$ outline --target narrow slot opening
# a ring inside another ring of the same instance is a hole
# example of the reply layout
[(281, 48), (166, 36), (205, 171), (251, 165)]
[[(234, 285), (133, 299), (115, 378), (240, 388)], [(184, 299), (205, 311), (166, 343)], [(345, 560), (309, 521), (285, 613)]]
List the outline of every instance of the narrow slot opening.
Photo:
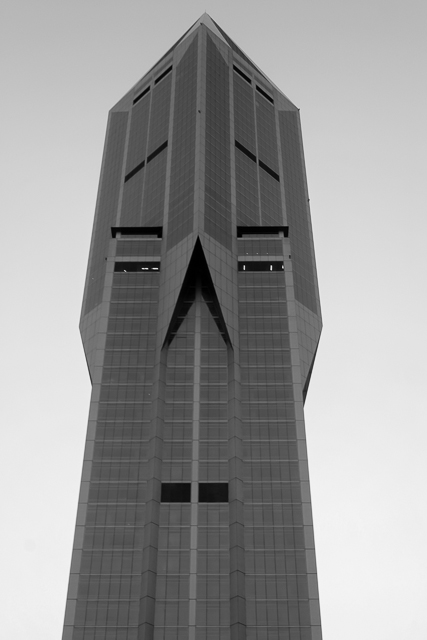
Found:
[(150, 86), (149, 86), (145, 89), (133, 99), (133, 103), (134, 105), (142, 99), (150, 90)]
[(239, 142), (236, 139), (235, 141), (235, 145), (237, 149), (238, 149), (253, 161), (256, 162), (256, 156)]
[(154, 84), (156, 85), (167, 75), (172, 71), (172, 65), (169, 67), (162, 73), (156, 78)]
[(168, 145), (168, 141), (166, 141), (163, 143), (154, 151), (147, 157), (147, 164), (152, 160), (165, 149)]
[(125, 183), (129, 180), (145, 166), (145, 160), (144, 160), (140, 163), (132, 170), (125, 176), (124, 181)]
[(153, 272), (160, 271), (160, 261), (153, 261), (135, 262), (131, 262), (116, 262), (114, 270), (117, 273), (140, 273)]
[(257, 271), (268, 271), (275, 272), (284, 270), (284, 265), (283, 261), (252, 261), (242, 262), (238, 261), (238, 271), (256, 272)]
[(272, 104), (274, 104), (274, 99), (260, 87), (257, 84), (256, 86), (256, 90), (265, 98)]
[(115, 238), (119, 234), (122, 236), (141, 236), (152, 239), (153, 238), (162, 238), (162, 227), (161, 226), (157, 227), (112, 227), (111, 229), (112, 237)]
[(240, 238), (255, 236), (273, 236), (278, 237), (282, 233), (284, 237), (288, 237), (288, 226), (237, 226), (237, 237)]
[(252, 84), (251, 78), (248, 76), (240, 69), (235, 65), (233, 65), (233, 68), (236, 73), (241, 76), (244, 80), (250, 84)]
[(279, 175), (261, 160), (259, 160), (259, 166), (277, 181), (280, 182), (280, 178)]

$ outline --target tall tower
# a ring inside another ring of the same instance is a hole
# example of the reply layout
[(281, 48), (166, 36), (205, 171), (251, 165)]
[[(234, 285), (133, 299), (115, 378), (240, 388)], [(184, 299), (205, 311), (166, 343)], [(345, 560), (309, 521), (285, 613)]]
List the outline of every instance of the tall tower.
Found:
[(81, 319), (81, 332), (93, 387), (63, 640), (321, 640), (321, 636), (303, 408), (321, 328), (320, 311), (298, 109), (277, 89), (206, 13), (110, 111)]

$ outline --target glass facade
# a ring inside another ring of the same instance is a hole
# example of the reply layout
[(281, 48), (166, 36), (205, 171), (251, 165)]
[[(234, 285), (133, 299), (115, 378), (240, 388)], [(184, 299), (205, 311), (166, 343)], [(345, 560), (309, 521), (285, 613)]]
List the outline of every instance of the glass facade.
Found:
[(81, 331), (93, 387), (63, 640), (321, 640), (321, 633), (305, 439), (303, 403), (321, 329), (320, 312), (298, 112), (206, 13), (110, 113), (81, 320)]

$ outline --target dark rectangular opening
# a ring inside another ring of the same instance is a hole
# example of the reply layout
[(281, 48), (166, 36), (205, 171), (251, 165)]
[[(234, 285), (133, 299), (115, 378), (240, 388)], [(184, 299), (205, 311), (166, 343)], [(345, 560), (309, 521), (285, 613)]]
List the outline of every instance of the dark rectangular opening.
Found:
[(162, 226), (156, 227), (111, 227), (112, 238), (116, 238), (117, 234), (119, 233), (123, 236), (140, 236), (152, 238), (162, 238)]
[(133, 104), (135, 104), (141, 100), (150, 90), (150, 86), (149, 86), (145, 89), (133, 99)]
[(284, 266), (283, 261), (252, 261), (242, 262), (238, 261), (238, 271), (252, 271), (250, 272), (259, 271), (284, 271)]
[(278, 236), (279, 232), (283, 232), (284, 237), (288, 237), (288, 226), (237, 226), (237, 237), (241, 238), (245, 236)]
[(256, 86), (256, 90), (271, 103), (274, 104), (274, 102), (273, 98), (260, 87), (257, 84)]
[(171, 72), (172, 68), (172, 65), (169, 67), (155, 79), (155, 84), (158, 84), (167, 74)]
[(146, 273), (144, 272), (160, 271), (160, 261), (152, 261), (136, 262), (131, 262), (116, 262), (115, 265), (114, 271), (124, 273), (133, 272)]
[(165, 149), (168, 145), (168, 141), (166, 141), (163, 143), (154, 151), (147, 157), (147, 164), (152, 160)]
[(279, 181), (280, 181), (279, 175), (264, 163), (263, 161), (259, 160), (259, 166), (276, 180)]
[(240, 69), (235, 65), (233, 65), (233, 68), (235, 72), (241, 76), (244, 80), (250, 84), (252, 82), (250, 77), (248, 76)]
[(199, 502), (211, 503), (212, 502), (228, 502), (228, 483), (199, 483)]
[(236, 139), (235, 141), (235, 145), (237, 149), (238, 149), (251, 159), (252, 161), (256, 162), (256, 156), (239, 142)]
[(130, 179), (137, 173), (145, 166), (145, 162), (144, 160), (140, 163), (132, 170), (125, 176), (124, 181), (125, 183)]
[(162, 483), (161, 488), (161, 502), (191, 502), (191, 483)]

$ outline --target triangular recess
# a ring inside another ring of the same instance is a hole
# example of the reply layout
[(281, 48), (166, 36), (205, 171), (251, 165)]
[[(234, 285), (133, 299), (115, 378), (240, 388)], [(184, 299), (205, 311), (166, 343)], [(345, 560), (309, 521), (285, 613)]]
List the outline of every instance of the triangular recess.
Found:
[(226, 344), (230, 346), (231, 342), (218, 298), (215, 289), (203, 249), (199, 237), (195, 244), (194, 248), (172, 316), (166, 335), (163, 346), (169, 345), (175, 336), (186, 314), (190, 308), (194, 300), (194, 292), (199, 281), (200, 282), (203, 298), (208, 307), (217, 326)]

